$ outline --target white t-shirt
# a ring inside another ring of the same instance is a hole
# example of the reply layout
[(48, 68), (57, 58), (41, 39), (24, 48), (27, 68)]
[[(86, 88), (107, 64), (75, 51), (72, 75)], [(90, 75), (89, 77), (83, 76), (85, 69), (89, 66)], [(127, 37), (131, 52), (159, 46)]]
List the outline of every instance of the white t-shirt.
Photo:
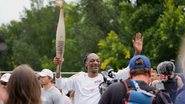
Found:
[(60, 92), (56, 87), (53, 86), (47, 90), (42, 89), (41, 97), (42, 103), (43, 104), (64, 104), (62, 102), (62, 98), (61, 100), (62, 96)]
[(88, 77), (88, 74), (84, 72), (80, 72), (68, 78), (59, 78), (57, 79), (56, 77), (56, 86), (60, 89), (73, 90), (75, 91), (74, 100), (74, 104), (98, 104), (99, 101), (101, 96), (99, 90), (99, 84), (103, 82), (103, 76), (101, 74), (97, 74), (99, 75), (93, 78)]
[(69, 97), (62, 93), (62, 104), (72, 104), (71, 101), (71, 99)]
[(121, 70), (120, 70), (116, 73), (116, 77), (115, 78), (117, 79), (121, 79), (125, 80), (129, 78), (129, 74), (130, 70), (128, 65), (127, 67)]

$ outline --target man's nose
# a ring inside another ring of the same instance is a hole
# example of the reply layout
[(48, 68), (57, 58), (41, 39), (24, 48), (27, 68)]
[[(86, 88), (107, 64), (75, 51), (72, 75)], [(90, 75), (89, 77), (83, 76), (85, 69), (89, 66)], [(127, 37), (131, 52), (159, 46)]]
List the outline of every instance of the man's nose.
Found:
[(94, 63), (98, 64), (100, 62), (98, 61), (94, 61)]

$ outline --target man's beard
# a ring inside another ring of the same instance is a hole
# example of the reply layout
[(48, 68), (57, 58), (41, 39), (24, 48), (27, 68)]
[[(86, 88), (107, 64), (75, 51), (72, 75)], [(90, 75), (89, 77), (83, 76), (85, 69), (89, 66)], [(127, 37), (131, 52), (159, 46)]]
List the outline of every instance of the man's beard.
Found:
[(98, 68), (96, 69), (90, 70), (91, 72), (95, 74), (96, 73), (98, 73), (99, 69)]

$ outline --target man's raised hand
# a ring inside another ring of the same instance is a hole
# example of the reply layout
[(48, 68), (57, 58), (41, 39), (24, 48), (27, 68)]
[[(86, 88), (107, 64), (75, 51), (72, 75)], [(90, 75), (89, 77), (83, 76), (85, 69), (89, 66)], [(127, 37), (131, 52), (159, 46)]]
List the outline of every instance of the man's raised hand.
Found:
[(141, 53), (143, 46), (143, 38), (144, 38), (139, 31), (138, 33), (136, 33), (135, 39), (133, 41), (133, 46), (135, 51), (135, 55), (137, 55)]

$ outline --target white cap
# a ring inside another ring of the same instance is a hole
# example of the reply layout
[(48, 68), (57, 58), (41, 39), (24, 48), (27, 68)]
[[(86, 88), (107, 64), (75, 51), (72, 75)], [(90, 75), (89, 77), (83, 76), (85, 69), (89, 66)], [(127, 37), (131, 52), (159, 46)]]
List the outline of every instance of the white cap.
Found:
[(51, 70), (47, 69), (43, 69), (42, 71), (37, 74), (42, 77), (48, 76), (53, 79), (53, 72)]
[(6, 73), (2, 75), (0, 80), (4, 82), (8, 82), (11, 75), (10, 73)]

